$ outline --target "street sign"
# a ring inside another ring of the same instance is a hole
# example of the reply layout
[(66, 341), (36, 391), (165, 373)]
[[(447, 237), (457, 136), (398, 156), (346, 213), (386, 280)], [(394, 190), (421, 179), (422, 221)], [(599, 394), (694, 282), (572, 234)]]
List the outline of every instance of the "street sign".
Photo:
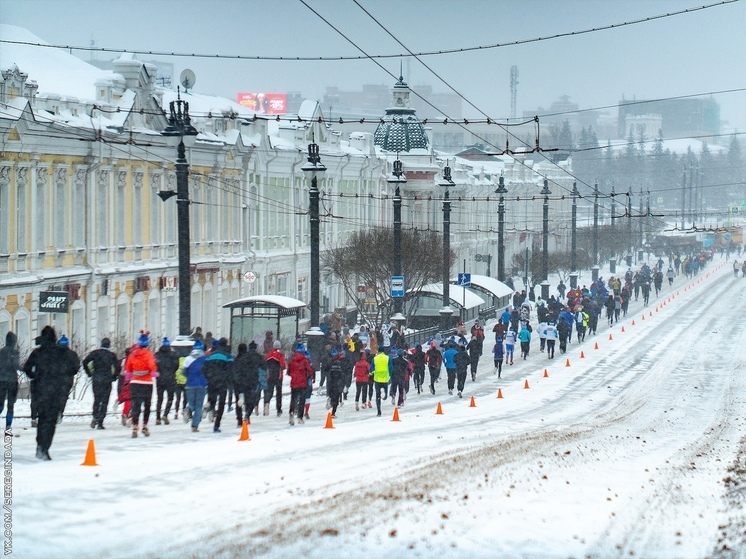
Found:
[(404, 290), (405, 292), (404, 281), (404, 276), (391, 276), (391, 297), (405, 297)]
[(483, 258), (481, 254), (476, 254), (474, 258), (476, 262), (482, 262)]
[(457, 285), (459, 286), (466, 287), (470, 286), (471, 282), (471, 274), (469, 273), (459, 273), (458, 276)]
[(69, 300), (69, 296), (68, 292), (40, 291), (39, 312), (58, 313), (68, 313)]
[(254, 271), (247, 271), (243, 276), (244, 281), (248, 283), (253, 283), (256, 281), (257, 277)]

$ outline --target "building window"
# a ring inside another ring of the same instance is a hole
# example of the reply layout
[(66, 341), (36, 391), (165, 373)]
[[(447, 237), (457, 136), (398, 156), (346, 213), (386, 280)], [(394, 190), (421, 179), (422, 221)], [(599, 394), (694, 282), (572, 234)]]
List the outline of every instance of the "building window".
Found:
[(47, 247), (46, 238), (46, 225), (47, 221), (46, 217), (47, 205), (47, 168), (38, 168), (36, 174), (36, 187), (34, 207), (35, 223), (35, 227), (34, 250), (38, 252), (45, 252)]
[(108, 247), (109, 243), (107, 237), (107, 223), (109, 222), (107, 210), (108, 206), (107, 202), (108, 198), (108, 171), (104, 170), (99, 172), (98, 177), (96, 197), (96, 234), (98, 246), (103, 248)]
[(16, 214), (16, 249), (18, 253), (26, 253), (27, 249), (26, 236), (27, 223), (26, 216), (27, 192), (27, 178), (28, 168), (18, 168), (16, 186), (17, 191)]
[(85, 248), (87, 240), (85, 236), (86, 224), (86, 215), (87, 201), (85, 196), (86, 192), (87, 169), (78, 169), (76, 172), (74, 197), (72, 206), (73, 218), (73, 243), (76, 248)]
[(133, 178), (134, 187), (132, 216), (133, 228), (133, 244), (137, 246), (142, 246), (143, 242), (142, 228), (143, 224), (142, 215), (143, 207), (142, 203), (143, 183), (143, 173), (139, 171), (135, 171)]
[(67, 173), (66, 169), (62, 168), (57, 170), (56, 176), (54, 229), (55, 235), (54, 244), (58, 250), (63, 250), (67, 247), (66, 236), (67, 231), (66, 224), (66, 219), (67, 206), (66, 191), (67, 183), (66, 179)]
[(126, 171), (120, 171), (116, 173), (116, 201), (115, 208), (116, 229), (115, 231), (116, 237), (114, 241), (116, 245), (122, 247), (126, 246), (125, 229), (126, 203)]
[(10, 249), (9, 244), (10, 226), (9, 187), (9, 183), (6, 176), (9, 172), (9, 167), (4, 167), (0, 169), (0, 254), (9, 254)]

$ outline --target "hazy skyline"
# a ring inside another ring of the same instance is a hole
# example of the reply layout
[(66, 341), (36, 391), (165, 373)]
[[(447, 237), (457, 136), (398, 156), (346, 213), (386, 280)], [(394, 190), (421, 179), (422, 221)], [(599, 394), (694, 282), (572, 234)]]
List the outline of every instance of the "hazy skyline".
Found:
[[(510, 116), (510, 66), (519, 66), (517, 114), (549, 106), (563, 94), (583, 108), (615, 105), (619, 100), (661, 98), (706, 93), (746, 87), (741, 69), (744, 41), (741, 27), (746, 18), (745, 4), (740, 1), (703, 10), (592, 33), (482, 50), (422, 57), (423, 61), (473, 105), (496, 120)], [(48, 43), (85, 47), (92, 42), (99, 48), (249, 56), (362, 56), (361, 52), (338, 33), (343, 33), (368, 54), (399, 54), (407, 51), (352, 0), (306, 0), (311, 7), (340, 31), (335, 31), (299, 0), (248, 1), (230, 0), (157, 0), (3, 0), (0, 22), (24, 27)], [(706, 5), (693, 0), (557, 1), (359, 0), (361, 5), (412, 52), (465, 48), (538, 38), (636, 20)], [(157, 57), (174, 64), (175, 78), (186, 67), (198, 75), (195, 91), (234, 99), (238, 91), (299, 92), (306, 98), (320, 99), (328, 85), (356, 91), (364, 84), (393, 85), (393, 78), (371, 60), (333, 61), (267, 61), (172, 57)], [(431, 85), (436, 93), (452, 91), (416, 59), (395, 57), (377, 61), (396, 76), (402, 59), (409, 86)], [(721, 104), (721, 119), (733, 128), (746, 128), (746, 91), (713, 96)], [(113, 53), (74, 53), (84, 59), (114, 57)], [(478, 111), (464, 102), (463, 116), (480, 118)]]

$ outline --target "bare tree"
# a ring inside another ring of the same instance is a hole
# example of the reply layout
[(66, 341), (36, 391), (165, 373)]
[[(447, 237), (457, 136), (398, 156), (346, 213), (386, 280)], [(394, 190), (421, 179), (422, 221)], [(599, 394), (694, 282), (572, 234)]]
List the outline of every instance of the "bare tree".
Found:
[[(391, 304), (390, 288), (394, 267), (394, 251), (393, 228), (373, 228), (353, 232), (346, 244), (337, 246), (323, 253), (323, 265), (340, 279), (349, 298), (353, 300), (360, 313), (369, 324), (379, 322), (387, 307)], [(401, 270), (404, 277), (406, 290), (411, 292), (408, 297), (416, 296), (424, 285), (440, 280), (442, 276), (442, 253), (443, 247), (442, 236), (437, 232), (408, 229), (401, 232), (401, 251), (402, 255)], [(452, 265), (455, 258), (452, 252), (449, 264)], [(366, 304), (366, 298), (375, 301), (371, 304)]]

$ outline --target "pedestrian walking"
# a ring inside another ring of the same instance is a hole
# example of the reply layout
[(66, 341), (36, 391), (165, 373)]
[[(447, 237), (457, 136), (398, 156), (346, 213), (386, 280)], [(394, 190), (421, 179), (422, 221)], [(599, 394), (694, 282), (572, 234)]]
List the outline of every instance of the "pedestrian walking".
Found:
[(185, 359), (182, 369), (186, 378), (185, 388), (185, 392), (187, 400), (187, 406), (184, 411), (183, 416), (184, 421), (187, 422), (191, 419), (191, 432), (198, 432), (202, 417), (204, 402), (207, 390), (207, 380), (202, 371), (206, 357), (204, 350), (205, 347), (203, 341), (198, 339), (194, 343), (192, 351)]

